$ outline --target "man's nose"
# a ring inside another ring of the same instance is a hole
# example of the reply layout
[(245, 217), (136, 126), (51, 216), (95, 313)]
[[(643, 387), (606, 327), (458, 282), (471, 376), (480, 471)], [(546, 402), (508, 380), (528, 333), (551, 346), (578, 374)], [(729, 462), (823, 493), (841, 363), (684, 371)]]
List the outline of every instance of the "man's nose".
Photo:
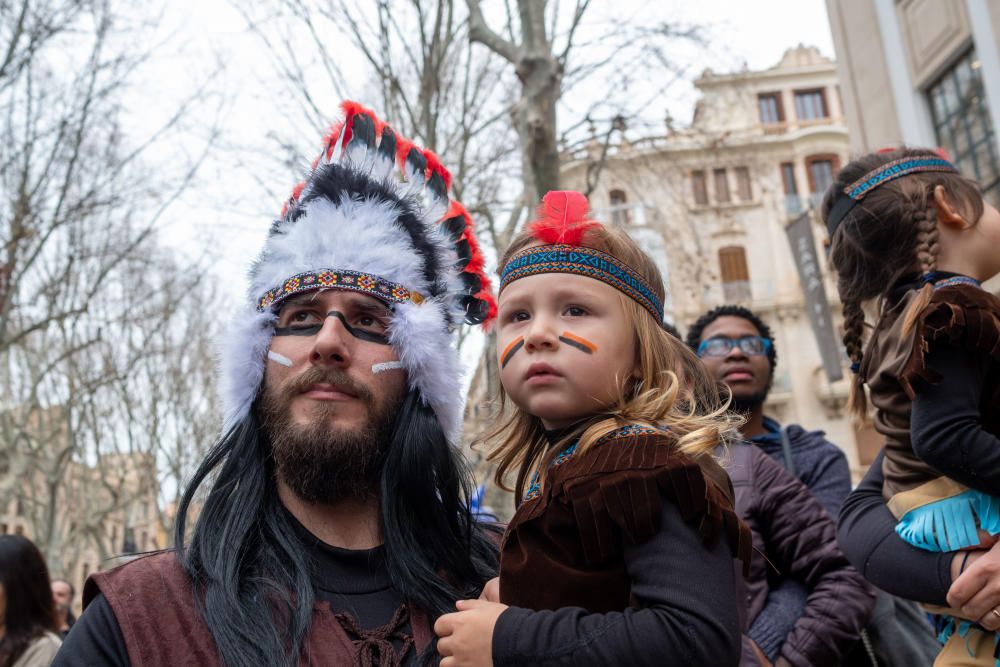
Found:
[(349, 366), (351, 360), (350, 347), (350, 341), (351, 335), (342, 321), (335, 314), (329, 313), (326, 318), (314, 341), (311, 360), (314, 364), (323, 365), (333, 365), (343, 367)]

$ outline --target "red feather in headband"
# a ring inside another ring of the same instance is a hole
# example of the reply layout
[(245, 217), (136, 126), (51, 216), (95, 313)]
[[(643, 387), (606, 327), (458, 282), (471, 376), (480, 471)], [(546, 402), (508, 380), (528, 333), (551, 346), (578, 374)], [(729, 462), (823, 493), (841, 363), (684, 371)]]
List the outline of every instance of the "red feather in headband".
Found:
[(587, 218), (589, 207), (587, 199), (582, 193), (574, 191), (550, 191), (544, 196), (538, 212), (538, 219), (530, 224), (529, 229), (533, 236), (547, 244), (565, 244), (577, 246), (581, 245), (586, 231), (601, 224)]

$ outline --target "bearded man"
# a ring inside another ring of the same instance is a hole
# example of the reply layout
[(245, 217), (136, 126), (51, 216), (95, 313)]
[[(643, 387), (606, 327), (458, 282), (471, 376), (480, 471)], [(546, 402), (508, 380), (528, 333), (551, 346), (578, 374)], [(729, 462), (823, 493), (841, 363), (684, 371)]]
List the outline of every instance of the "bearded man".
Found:
[(454, 609), (455, 599), (475, 597), (499, 565), (494, 540), (469, 512), (469, 480), (456, 450), (462, 407), (458, 360), (452, 334), (457, 325), (482, 323), (496, 312), (467, 212), (448, 198), (449, 176), (433, 154), (415, 147), (358, 104), (344, 103), (345, 120), (331, 130), (308, 178), (296, 187), (250, 271), (251, 297), (224, 339), (221, 379), (225, 416), (224, 434), (198, 469), (180, 504), (174, 548), (90, 577), (84, 592), (86, 609), (56, 660), (56, 665), (404, 665), (433, 654), (431, 627), (437, 616)]

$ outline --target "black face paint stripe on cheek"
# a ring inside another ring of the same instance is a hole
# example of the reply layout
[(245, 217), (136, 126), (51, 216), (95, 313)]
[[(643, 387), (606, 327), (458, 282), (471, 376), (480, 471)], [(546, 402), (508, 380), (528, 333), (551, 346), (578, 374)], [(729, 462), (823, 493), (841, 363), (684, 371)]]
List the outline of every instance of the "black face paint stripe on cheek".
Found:
[[(354, 337), (363, 340), (383, 345), (390, 345), (389, 338), (387, 335), (375, 333), (352, 327), (347, 321), (344, 315), (338, 311), (331, 311), (327, 313), (326, 317), (335, 317), (340, 320), (347, 331)], [(286, 327), (275, 327), (273, 336), (312, 336), (317, 334), (321, 330), (323, 325), (309, 325), (311, 326), (299, 327), (290, 326)]]
[(519, 351), (524, 345), (524, 337), (519, 337), (505, 349), (501, 357), (501, 368), (505, 368), (508, 363), (515, 353)]
[(593, 354), (596, 350), (596, 346), (582, 338), (568, 332), (563, 332), (565, 333), (557, 338), (564, 343), (582, 351), (588, 354)]

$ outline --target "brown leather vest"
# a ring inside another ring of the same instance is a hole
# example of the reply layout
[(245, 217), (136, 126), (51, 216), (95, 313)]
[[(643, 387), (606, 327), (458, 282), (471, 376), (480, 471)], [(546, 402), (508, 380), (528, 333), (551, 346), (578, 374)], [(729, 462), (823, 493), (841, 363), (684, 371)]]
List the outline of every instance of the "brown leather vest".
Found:
[[(133, 667), (220, 666), (212, 635), (196, 608), (190, 580), (172, 550), (145, 556), (111, 570), (94, 574), (85, 582), (84, 605), (88, 604), (99, 592), (103, 594), (114, 612), (126, 644), (130, 662)], [(317, 602), (314, 606), (312, 624), (305, 640), (299, 662), (300, 667), (327, 665), (354, 664), (358, 649), (335, 617), (327, 602)], [(411, 609), (411, 624), (418, 653), (426, 647), (431, 638), (431, 629), (426, 616)]]
[(750, 533), (732, 510), (732, 487), (724, 471), (708, 456), (702, 465), (678, 452), (669, 434), (645, 433), (613, 437), (592, 446), (587, 451), (549, 469), (549, 473), (537, 497), (523, 502), (510, 522), (501, 546), (500, 595), (502, 603), (538, 610), (578, 605), (594, 613), (622, 610), (632, 605), (630, 579), (625, 571), (622, 548), (623, 535), (638, 543), (650, 538), (660, 529), (661, 495), (678, 505), (684, 520), (697, 524), (707, 542), (725, 534), (734, 553), (749, 563)]
[[(960, 348), (987, 353), (995, 362), (1000, 362), (1000, 299), (984, 290), (969, 285), (954, 285), (935, 290), (929, 305), (921, 312), (911, 332), (905, 337), (902, 333), (903, 316), (917, 291), (910, 291), (895, 305), (885, 310), (866, 352), (861, 372), (869, 387), (872, 404), (876, 407), (875, 428), (886, 437), (883, 471), (885, 479), (884, 496), (888, 499), (940, 479), (933, 487), (947, 496), (959, 493), (966, 488), (948, 479), (918, 458), (912, 449), (910, 434), (910, 414), (915, 384), (921, 381), (934, 383), (939, 378), (925, 364), (925, 354), (931, 341), (946, 341)], [(982, 406), (984, 428), (993, 433), (1000, 433), (1000, 377), (993, 373), (987, 377)]]

